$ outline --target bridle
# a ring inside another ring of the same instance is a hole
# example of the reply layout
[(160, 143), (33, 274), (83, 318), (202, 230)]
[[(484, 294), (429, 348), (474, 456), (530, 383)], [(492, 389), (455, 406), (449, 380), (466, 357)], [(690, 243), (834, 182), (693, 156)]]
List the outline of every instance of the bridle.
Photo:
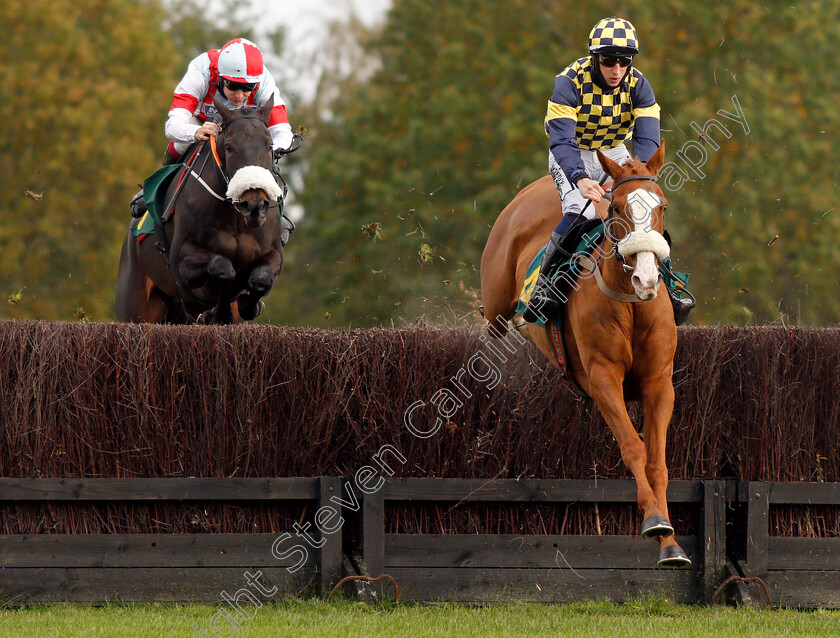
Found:
[[(618, 292), (610, 288), (604, 280), (599, 267), (602, 256), (601, 255), (594, 261), (588, 256), (578, 258), (578, 264), (583, 268), (585, 273), (594, 274), (597, 285), (603, 294), (609, 298), (618, 301), (628, 303), (637, 303), (650, 300), (640, 299), (636, 296)], [(627, 182), (637, 180), (644, 180), (654, 183), (658, 181), (657, 176), (631, 175), (622, 178), (613, 184), (611, 189), (614, 194), (616, 188)], [(608, 211), (608, 217), (605, 226), (608, 230), (611, 226), (611, 221), (617, 217), (620, 211), (618, 206), (611, 202)], [(625, 257), (616, 249), (614, 254), (625, 272), (632, 271), (632, 267), (627, 264)], [(661, 275), (654, 290), (658, 291), (662, 281)]]
[[(219, 201), (229, 203), (239, 214), (246, 214), (240, 207), (242, 200), (218, 194), (201, 176), (201, 172), (203, 172), (204, 164), (202, 164), (202, 169), (197, 173), (190, 167), (190, 173), (205, 189), (212, 196)], [(211, 135), (209, 139), (209, 144), (216, 168), (220, 175), (227, 192), (230, 181), (230, 177), (218, 151), (216, 135)], [(264, 124), (264, 120), (256, 114), (252, 112), (242, 112), (228, 124), (228, 129), (230, 124), (236, 121), (250, 119), (257, 119)], [(269, 201), (269, 205), (277, 205), (277, 202), (273, 202)], [(284, 191), (286, 190), (284, 181)], [(221, 133), (224, 134), (223, 128)]]

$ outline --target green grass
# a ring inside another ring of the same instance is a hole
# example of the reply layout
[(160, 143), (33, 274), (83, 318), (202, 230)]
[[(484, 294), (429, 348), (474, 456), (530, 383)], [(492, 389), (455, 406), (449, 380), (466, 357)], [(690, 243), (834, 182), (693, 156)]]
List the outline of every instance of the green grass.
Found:
[[(226, 607), (154, 605), (89, 607), (74, 605), (56, 605), (0, 609), (0, 637), (75, 638), (103, 637), (130, 638), (214, 636), (259, 638), (300, 637), (453, 637), (457, 638), (488, 637), (605, 637), (732, 638), (783, 637), (812, 638), (840, 636), (840, 611), (815, 611), (738, 609), (722, 606), (709, 607), (677, 605), (662, 599), (645, 599), (620, 605), (603, 602), (592, 602), (554, 606), (550, 605), (522, 604), (484, 606), (432, 605), (370, 605), (346, 601), (331, 603), (318, 600), (288, 601), (248, 610), (252, 616), (237, 627), (222, 621), (220, 611)], [(217, 617), (216, 632), (211, 629), (214, 613)]]

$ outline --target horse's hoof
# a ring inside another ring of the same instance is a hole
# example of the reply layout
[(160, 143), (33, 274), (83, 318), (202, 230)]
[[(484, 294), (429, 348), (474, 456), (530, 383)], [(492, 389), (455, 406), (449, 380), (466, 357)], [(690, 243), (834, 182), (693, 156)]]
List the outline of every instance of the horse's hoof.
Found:
[(196, 323), (200, 325), (209, 325), (214, 323), (215, 315), (214, 309), (213, 309), (200, 313), (196, 319)]
[(236, 275), (235, 269), (229, 259), (220, 255), (217, 255), (211, 259), (207, 267), (207, 271), (210, 277), (222, 281), (232, 281)]
[(676, 545), (670, 545), (660, 549), (659, 558), (657, 565), (658, 568), (669, 568), (684, 569), (690, 567), (692, 562), (681, 548)]
[(675, 533), (673, 528), (665, 517), (660, 515), (655, 515), (644, 520), (641, 530), (641, 536), (646, 539), (658, 536), (667, 537)]
[(258, 300), (253, 308), (253, 312), (251, 313), (248, 308), (240, 305), (239, 310), (241, 318), (246, 321), (251, 321), (255, 319), (261, 315), (265, 308), (265, 304), (262, 300)]

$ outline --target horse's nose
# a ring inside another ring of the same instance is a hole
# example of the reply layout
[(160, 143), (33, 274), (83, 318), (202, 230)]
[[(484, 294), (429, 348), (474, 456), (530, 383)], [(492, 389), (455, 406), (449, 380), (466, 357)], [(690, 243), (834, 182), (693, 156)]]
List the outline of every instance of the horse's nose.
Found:
[(652, 282), (648, 280), (644, 281), (641, 278), (634, 274), (631, 279), (636, 295), (640, 300), (649, 300), (654, 299), (657, 295), (656, 284), (658, 283), (658, 279)]
[(649, 252), (643, 252), (636, 255), (637, 260), (635, 269), (631, 279), (636, 295), (639, 299), (646, 300), (655, 298), (657, 294), (656, 288), (659, 281), (659, 274), (653, 254)]
[(245, 202), (244, 210), (243, 213), (248, 225), (253, 228), (259, 228), (265, 221), (268, 208), (268, 202), (264, 199), (259, 199), (257, 200)]

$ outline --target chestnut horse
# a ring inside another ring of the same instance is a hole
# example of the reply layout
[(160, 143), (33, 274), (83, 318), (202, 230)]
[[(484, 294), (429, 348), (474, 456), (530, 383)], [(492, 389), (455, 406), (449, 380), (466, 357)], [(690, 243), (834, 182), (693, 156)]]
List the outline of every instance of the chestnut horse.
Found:
[[(663, 237), (666, 200), (654, 177), (664, 161), (664, 143), (646, 164), (634, 159), (621, 166), (597, 152), (605, 172), (613, 179), (612, 203), (605, 241), (586, 264), (588, 269), (569, 292), (564, 309), (563, 333), (568, 369), (582, 389), (594, 399), (620, 447), (622, 459), (636, 479), (638, 504), (644, 515), (641, 531), (642, 537), (659, 539), (659, 567), (687, 567), (692, 563), (676, 542), (667, 507), (666, 435), (674, 405), (672, 374), (677, 335), (672, 307), (667, 292), (656, 294), (660, 281), (656, 259), (667, 257), (668, 246)], [(524, 188), (501, 213), (492, 229), (482, 257), (481, 276), (484, 316), (489, 319), (488, 332), (497, 337), (505, 333), (514, 314), (529, 265), (548, 239), (562, 214), (560, 198), (549, 175)], [(526, 325), (537, 347), (559, 368), (546, 329), (532, 322)], [(640, 437), (629, 417), (625, 401), (641, 401), (644, 417), (644, 440)], [(607, 217), (607, 201), (603, 199), (597, 209), (602, 218)]]
[[(200, 322), (222, 324), (255, 318), (265, 306), (261, 300), (273, 286), (283, 266), (281, 211), (278, 202), (281, 191), (272, 174), (272, 144), (268, 123), (273, 99), (258, 110), (245, 109), (229, 110), (217, 99), (213, 102), (222, 118), (222, 130), (212, 144), (204, 143), (194, 160), (169, 187), (167, 201), (178, 191), (175, 215), (163, 226), (167, 241), (149, 237), (139, 243), (129, 230), (122, 248), (115, 299), (116, 316), (119, 321), (185, 323), (198, 318)], [(162, 243), (172, 247), (167, 252)]]

